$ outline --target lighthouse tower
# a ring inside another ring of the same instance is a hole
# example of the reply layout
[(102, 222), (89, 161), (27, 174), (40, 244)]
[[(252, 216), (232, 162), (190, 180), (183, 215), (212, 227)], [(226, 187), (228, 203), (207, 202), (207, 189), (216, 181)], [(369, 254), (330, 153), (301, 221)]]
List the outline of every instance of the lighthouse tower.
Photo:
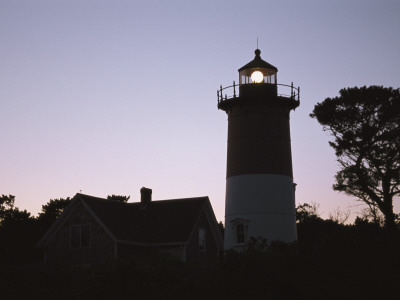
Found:
[(287, 242), (294, 242), (297, 238), (295, 212), (295, 186), (293, 179), (290, 133), (290, 112), (300, 105), (299, 88), (277, 83), (277, 68), (260, 58), (261, 50), (255, 49), (255, 59), (239, 69), (239, 84), (234, 85), (218, 89), (218, 108), (225, 111), (228, 117), (227, 166), (225, 220), (225, 249), (241, 249), (246, 243), (250, 237), (260, 237), (270, 242), (276, 240)]

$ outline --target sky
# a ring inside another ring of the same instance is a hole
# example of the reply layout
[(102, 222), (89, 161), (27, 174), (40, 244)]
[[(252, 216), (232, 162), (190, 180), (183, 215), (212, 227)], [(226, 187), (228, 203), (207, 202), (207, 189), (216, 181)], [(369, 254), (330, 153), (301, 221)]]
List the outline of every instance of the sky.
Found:
[(238, 69), (253, 59), (258, 40), (262, 58), (278, 68), (278, 83), (301, 86), (301, 105), (291, 115), (291, 134), (294, 180), (297, 184), (296, 204), (317, 202), (321, 215), (326, 218), (334, 209), (351, 210), (353, 219), (362, 209), (354, 198), (332, 190), (335, 174), (339, 169), (334, 152), (328, 144), (330, 137), (315, 120), (309, 117), (315, 104), (329, 97), (336, 97), (340, 89), (347, 87), (377, 85), (400, 87), (400, 1), (322, 0), (306, 1), (220, 1), (216, 0), (184, 1), (61, 0), (36, 1), (0, 0), (0, 194), (16, 195), (16, 206), (36, 215), (50, 199), (71, 197), (79, 192), (100, 197), (114, 194), (131, 196), (130, 202), (139, 201), (141, 186), (152, 188), (154, 200), (209, 196), (218, 221), (224, 221), (226, 161), (227, 118), (225, 112), (217, 109), (217, 89), (238, 80)]

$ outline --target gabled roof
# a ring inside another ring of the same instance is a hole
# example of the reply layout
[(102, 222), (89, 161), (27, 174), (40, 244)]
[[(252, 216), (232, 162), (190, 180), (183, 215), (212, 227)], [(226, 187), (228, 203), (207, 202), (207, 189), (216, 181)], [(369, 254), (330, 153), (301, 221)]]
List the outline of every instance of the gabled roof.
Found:
[(93, 197), (80, 194), (79, 196), (90, 208), (113, 234), (117, 240), (133, 241), (141, 243), (167, 243), (184, 242), (188, 241), (191, 232), (206, 202), (210, 200), (206, 197), (157, 201), (152, 201), (144, 206), (142, 203), (126, 203)]
[(255, 58), (250, 62), (239, 69), (238, 70), (239, 72), (246, 69), (261, 68), (274, 69), (277, 73), (278, 69), (276, 67), (263, 60), (262, 60), (260, 55), (261, 51), (258, 49), (256, 49), (255, 52)]
[(55, 234), (58, 229), (74, 210), (73, 208), (80, 202), (105, 230), (110, 235), (112, 239), (118, 242), (130, 242), (143, 245), (184, 243), (188, 242), (193, 229), (197, 222), (203, 209), (210, 210), (213, 216), (212, 209), (208, 197), (203, 197), (179, 199), (156, 201), (152, 201), (145, 205), (141, 203), (128, 203), (95, 197), (82, 194), (77, 194), (73, 200), (56, 222), (50, 228), (43, 238), (39, 241), (38, 246), (45, 246), (50, 238)]

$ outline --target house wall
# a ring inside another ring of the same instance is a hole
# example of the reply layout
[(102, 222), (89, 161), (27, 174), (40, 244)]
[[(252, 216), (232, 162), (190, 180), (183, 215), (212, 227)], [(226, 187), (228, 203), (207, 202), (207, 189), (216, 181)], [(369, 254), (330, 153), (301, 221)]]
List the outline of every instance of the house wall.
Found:
[[(114, 258), (114, 242), (98, 223), (94, 219), (80, 202), (73, 212), (53, 237), (49, 243), (45, 250), (45, 258), (47, 263), (68, 264), (72, 265), (77, 264), (91, 264), (100, 263)], [(86, 248), (79, 248), (71, 249), (70, 244), (70, 225), (82, 225), (84, 224), (91, 224), (91, 240), (90, 247)]]
[[(215, 263), (219, 262), (220, 252), (223, 249), (219, 249), (216, 240), (215, 240), (208, 221), (206, 215), (204, 211), (202, 211), (198, 222), (195, 228), (187, 246), (186, 259), (187, 261), (191, 261), (208, 262)], [(199, 238), (199, 228), (204, 228), (206, 240), (205, 245), (205, 251), (200, 251)]]

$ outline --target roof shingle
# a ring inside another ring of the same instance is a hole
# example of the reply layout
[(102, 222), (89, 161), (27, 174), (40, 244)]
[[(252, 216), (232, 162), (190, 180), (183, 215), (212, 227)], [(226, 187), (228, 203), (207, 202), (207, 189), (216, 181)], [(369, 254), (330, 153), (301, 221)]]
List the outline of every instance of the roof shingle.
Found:
[(119, 241), (129, 241), (150, 244), (187, 242), (205, 204), (209, 201), (208, 197), (203, 197), (180, 199), (156, 201), (152, 201), (145, 206), (141, 203), (127, 203), (100, 198), (90, 196), (81, 194), (76, 195), (87, 204), (92, 211), (98, 218), (111, 232)]

